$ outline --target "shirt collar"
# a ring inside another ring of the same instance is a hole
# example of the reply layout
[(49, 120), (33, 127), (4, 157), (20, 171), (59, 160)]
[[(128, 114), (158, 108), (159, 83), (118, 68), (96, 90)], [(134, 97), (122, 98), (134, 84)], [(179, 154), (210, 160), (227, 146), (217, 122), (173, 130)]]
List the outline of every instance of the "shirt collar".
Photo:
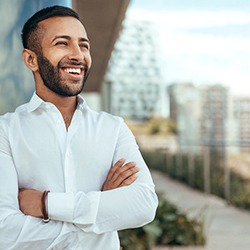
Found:
[[(32, 112), (37, 109), (41, 106), (44, 106), (53, 105), (53, 104), (46, 102), (39, 97), (36, 93), (37, 92), (34, 92), (32, 97), (29, 103), (28, 104), (27, 110), (28, 112)], [(84, 110), (87, 106), (86, 102), (82, 96), (80, 95), (77, 96), (77, 100), (78, 104), (77, 105), (77, 109), (82, 110)]]
[(77, 98), (77, 103), (78, 101), (77, 108), (77, 109), (82, 110), (86, 109), (87, 108), (87, 104), (84, 98), (80, 95), (78, 95)]
[(29, 103), (28, 104), (27, 111), (30, 112), (31, 112), (35, 110), (45, 102), (34, 92), (32, 97)]

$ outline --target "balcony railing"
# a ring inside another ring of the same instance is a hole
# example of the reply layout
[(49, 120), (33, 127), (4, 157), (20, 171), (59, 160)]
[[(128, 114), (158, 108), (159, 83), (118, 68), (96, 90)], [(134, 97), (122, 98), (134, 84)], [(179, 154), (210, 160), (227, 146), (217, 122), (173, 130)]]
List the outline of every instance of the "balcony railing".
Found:
[(171, 176), (187, 183), (193, 187), (201, 190), (208, 194), (214, 194), (226, 199), (226, 201), (240, 207), (242, 207), (250, 210), (250, 142), (249, 140), (243, 140), (241, 141), (208, 141), (201, 143), (191, 143), (193, 142), (180, 143), (177, 147), (173, 148), (169, 145), (164, 147), (157, 147), (153, 149), (142, 150), (144, 158), (149, 167), (157, 169)]

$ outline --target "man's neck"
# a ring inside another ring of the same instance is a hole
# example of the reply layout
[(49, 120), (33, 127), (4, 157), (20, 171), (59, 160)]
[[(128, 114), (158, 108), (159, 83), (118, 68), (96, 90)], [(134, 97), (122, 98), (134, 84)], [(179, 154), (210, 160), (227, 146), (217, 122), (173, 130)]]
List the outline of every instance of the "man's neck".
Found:
[[(68, 128), (70, 126), (72, 118), (73, 118), (74, 113), (76, 109), (77, 104), (77, 100), (75, 96), (74, 100), (73, 98), (70, 100), (64, 100), (64, 102), (62, 103), (54, 103), (54, 104), (58, 109), (61, 113), (65, 123), (66, 128)], [(70, 98), (68, 97), (69, 98), (64, 98), (66, 99)]]
[(44, 93), (40, 94), (38, 91), (37, 95), (42, 99), (47, 102), (49, 102), (55, 105), (60, 112), (64, 120), (67, 129), (69, 127), (74, 113), (76, 109), (77, 105), (77, 96), (67, 97), (63, 97), (54, 93), (46, 93), (46, 95), (42, 94)]

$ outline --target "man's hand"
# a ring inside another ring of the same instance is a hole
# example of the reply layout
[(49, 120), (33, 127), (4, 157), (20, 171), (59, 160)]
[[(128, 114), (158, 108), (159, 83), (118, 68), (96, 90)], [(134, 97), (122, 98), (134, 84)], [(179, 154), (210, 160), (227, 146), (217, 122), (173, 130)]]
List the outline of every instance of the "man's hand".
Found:
[(21, 189), (20, 188), (18, 197), (19, 201), (19, 207), (23, 214), (32, 216), (34, 217), (43, 218), (42, 210), (42, 206), (41, 199), (43, 194), (44, 193), (37, 190), (31, 189)]
[(105, 181), (102, 188), (102, 191), (105, 191), (113, 189), (124, 186), (127, 186), (134, 182), (137, 178), (136, 173), (139, 172), (139, 168), (136, 167), (136, 163), (132, 162), (127, 163), (123, 165), (125, 163), (125, 159), (120, 159), (119, 161), (115, 163), (115, 165), (111, 168)]

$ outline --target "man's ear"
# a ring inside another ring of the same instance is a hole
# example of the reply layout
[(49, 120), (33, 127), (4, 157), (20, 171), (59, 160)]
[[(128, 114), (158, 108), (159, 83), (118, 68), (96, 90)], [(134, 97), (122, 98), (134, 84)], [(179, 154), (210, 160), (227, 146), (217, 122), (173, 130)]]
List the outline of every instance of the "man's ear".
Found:
[(38, 66), (37, 57), (36, 53), (28, 49), (23, 49), (22, 55), (23, 59), (23, 60), (25, 64), (30, 70), (34, 72), (38, 70)]

